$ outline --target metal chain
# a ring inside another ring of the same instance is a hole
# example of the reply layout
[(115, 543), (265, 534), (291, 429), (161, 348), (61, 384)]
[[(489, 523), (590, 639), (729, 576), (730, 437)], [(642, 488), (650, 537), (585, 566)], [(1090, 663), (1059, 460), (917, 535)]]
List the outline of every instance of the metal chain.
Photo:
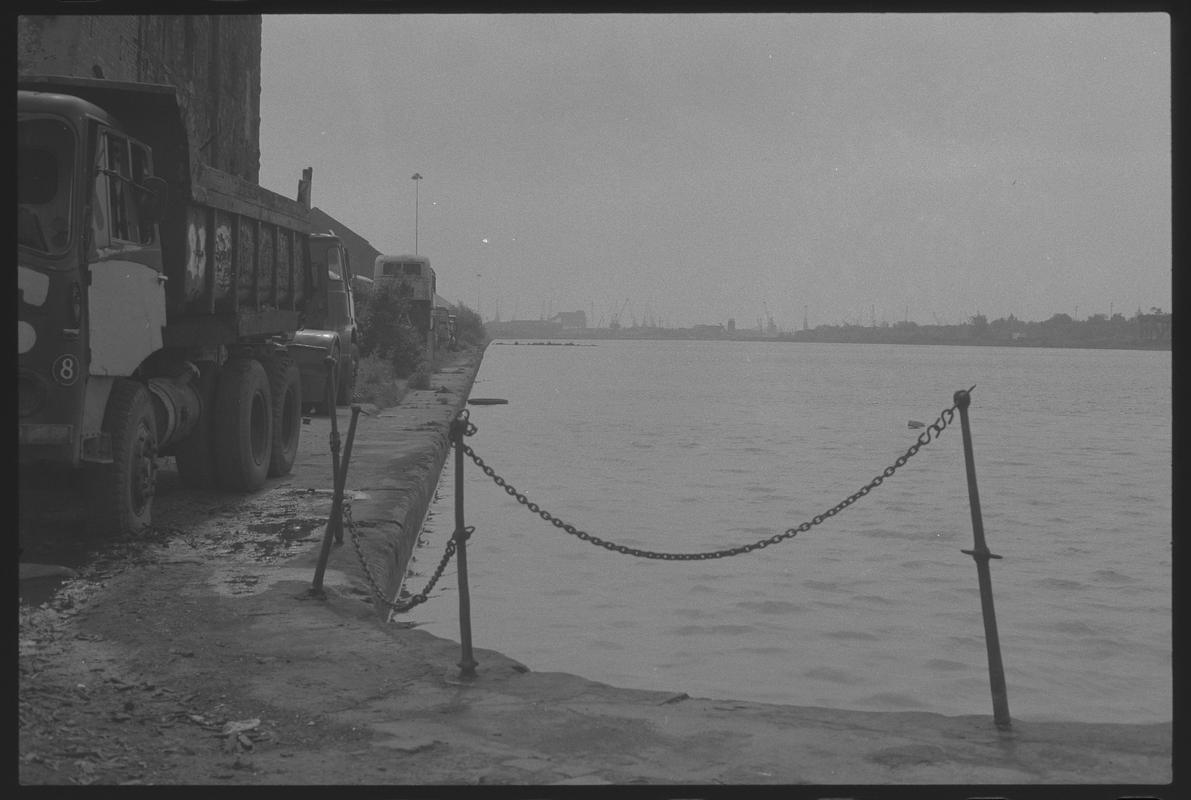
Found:
[[(643, 558), (666, 560), (709, 560), (739, 555), (767, 547), (793, 537), (834, 516), (883, 483), (886, 478), (890, 477), (923, 447), (938, 437), (954, 418), (957, 406), (953, 405), (941, 412), (935, 422), (925, 428), (913, 445), (891, 465), (867, 484), (833, 507), (796, 527), (762, 540), (729, 549), (694, 553), (674, 553), (643, 550), (608, 541), (578, 529), (547, 512), (512, 486), (468, 446), (461, 441), (457, 443), (485, 474), (507, 493), (547, 522), (582, 540), (612, 551)], [(471, 436), (476, 430), (474, 424), (468, 422), (466, 434)]]
[[(469, 526), (457, 531), (448, 541), (443, 555), (435, 571), (422, 591), (412, 595), (405, 601), (392, 601), (387, 598), (376, 582), (359, 543), (359, 536), (351, 514), (350, 500), (345, 497), (342, 501), (342, 513), (354, 547), (368, 583), (375, 597), (393, 611), (404, 613), (429, 600), (429, 594), (444, 572), (447, 565), (457, 550), (457, 540), (466, 541), (474, 531), (474, 526)], [(461, 432), (472, 436), (476, 431), (474, 424), (467, 422), (468, 412), (464, 408), (457, 417), (462, 426)]]
[[(448, 540), (444, 554), (432, 576), (423, 590), (406, 600), (397, 602), (389, 600), (374, 579), (359, 542), (359, 537), (351, 513), (350, 499), (343, 498), (342, 511), (353, 544), (367, 580), (375, 597), (394, 611), (403, 613), (428, 600), (430, 592), (443, 573), (450, 560), (456, 551), (456, 542), (457, 534)], [(466, 540), (474, 530), (471, 526), (463, 529), (462, 539)]]

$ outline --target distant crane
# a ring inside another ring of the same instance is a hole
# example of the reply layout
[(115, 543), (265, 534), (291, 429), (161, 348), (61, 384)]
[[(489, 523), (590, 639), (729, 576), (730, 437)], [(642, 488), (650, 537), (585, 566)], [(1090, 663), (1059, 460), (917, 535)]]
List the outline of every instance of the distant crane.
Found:
[(622, 314), (629, 302), (629, 298), (626, 297), (625, 301), (617, 312), (612, 315), (609, 325), (609, 328), (615, 330), (621, 328), (620, 318)]

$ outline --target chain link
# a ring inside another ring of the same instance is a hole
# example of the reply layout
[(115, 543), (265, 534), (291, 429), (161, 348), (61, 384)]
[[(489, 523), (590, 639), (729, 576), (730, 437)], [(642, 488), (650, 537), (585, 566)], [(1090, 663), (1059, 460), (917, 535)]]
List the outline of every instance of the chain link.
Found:
[[(463, 441), (463, 437), (477, 433), (476, 425), (470, 421), (466, 408), (461, 411), (455, 422), (462, 427), (453, 438), (455, 444), (498, 486), (532, 512), (561, 530), (591, 544), (619, 553), (656, 560), (708, 560), (734, 556), (755, 551), (783, 541), (806, 531), (832, 517), (881, 485), (921, 449), (939, 437), (954, 418), (957, 406), (953, 405), (941, 412), (935, 422), (926, 427), (907, 451), (868, 483), (833, 507), (794, 528), (790, 528), (769, 538), (728, 549), (693, 553), (677, 553), (643, 550), (612, 542), (578, 529), (553, 515), (528, 498), (505, 480)], [(343, 518), (367, 580), (376, 598), (396, 612), (405, 612), (428, 600), (429, 594), (441, 576), (457, 548), (457, 540), (467, 541), (475, 527), (468, 526), (448, 540), (443, 556), (424, 589), (405, 600), (396, 602), (388, 600), (376, 582), (360, 545), (358, 532), (352, 518), (350, 499), (344, 498), (342, 506)]]
[[(349, 498), (344, 498), (342, 502), (343, 517), (366, 579), (375, 597), (393, 611), (400, 613), (404, 613), (429, 600), (429, 594), (444, 572), (447, 565), (457, 550), (457, 540), (466, 541), (474, 531), (474, 526), (468, 526), (455, 533), (448, 541), (443, 555), (435, 571), (422, 591), (412, 595), (402, 601), (392, 601), (387, 598), (376, 582), (359, 543), (359, 536), (351, 514), (351, 507)], [(463, 425), (461, 433), (472, 436), (477, 430), (474, 424), (468, 421), (468, 411), (464, 408), (457, 417), (458, 424)]]
[[(597, 546), (619, 553), (643, 558), (663, 560), (706, 560), (735, 556), (764, 548), (807, 531), (834, 516), (879, 486), (890, 477), (922, 448), (937, 438), (954, 418), (957, 406), (953, 405), (942, 412), (934, 423), (926, 427), (907, 451), (867, 484), (833, 507), (795, 527), (765, 539), (732, 548), (707, 552), (687, 553), (662, 552), (638, 549), (606, 540), (578, 529), (551, 514), (530, 500), (499, 475), (469, 446), (460, 441), (456, 443), (493, 482), (533, 513), (569, 534)], [(465, 433), (470, 436), (476, 431), (475, 425), (468, 421)]]
[[(367, 562), (359, 542), (359, 537), (351, 513), (350, 499), (344, 498), (342, 506), (343, 517), (350, 534), (352, 542), (366, 577), (375, 597), (394, 611), (401, 613), (406, 612), (429, 599), (429, 594), (441, 576), (457, 548), (455, 536), (448, 540), (444, 554), (432, 576), (423, 590), (402, 601), (390, 601), (378, 586)], [(463, 531), (462, 537), (465, 541), (475, 529), (467, 526)]]

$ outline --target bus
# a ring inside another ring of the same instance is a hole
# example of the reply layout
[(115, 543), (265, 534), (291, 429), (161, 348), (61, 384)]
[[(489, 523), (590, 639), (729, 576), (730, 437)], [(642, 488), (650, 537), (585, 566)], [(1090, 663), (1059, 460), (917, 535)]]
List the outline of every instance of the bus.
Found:
[(396, 283), (404, 287), (411, 302), (410, 321), (424, 335), (428, 335), (432, 328), (432, 315), (436, 293), (436, 278), (428, 257), (416, 255), (382, 255), (377, 256), (374, 266), (373, 278), (377, 284)]
[(409, 286), (411, 299), (432, 304), (436, 289), (435, 274), (427, 257), (415, 255), (381, 255), (376, 257), (373, 274), (375, 282), (397, 281)]

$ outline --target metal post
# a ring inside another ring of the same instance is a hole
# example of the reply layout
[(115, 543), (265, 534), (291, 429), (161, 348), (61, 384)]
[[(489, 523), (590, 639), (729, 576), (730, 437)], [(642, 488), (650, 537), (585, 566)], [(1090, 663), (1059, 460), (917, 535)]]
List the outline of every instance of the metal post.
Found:
[[(330, 419), (331, 426), (330, 443), (332, 456), (333, 478), (333, 487), (337, 484), (340, 471), (340, 443), (337, 420), (338, 361), (329, 354), (324, 360), (327, 372), (324, 395), (324, 400)], [(343, 535), (339, 519), (332, 512), (331, 523), (336, 526), (330, 529), (334, 532), (335, 543), (342, 544), (343, 540)]]
[(353, 405), (343, 457), (335, 476), (331, 513), (326, 529), (314, 580), (312, 592), (321, 595), (323, 578), (331, 547), (332, 534), (338, 543), (342, 543), (342, 512), (347, 470), (349, 465), (357, 422), (362, 408), (358, 405)]
[(960, 551), (972, 556), (976, 563), (980, 590), (995, 724), (999, 729), (1009, 729), (1011, 724), (992, 593), (989, 559), (1002, 557), (989, 552), (985, 542), (976, 477), (968, 413), (970, 402), (970, 390), (960, 390), (955, 393), (954, 400), (960, 414), (974, 541), (974, 549)]
[(418, 210), (419, 206), (418, 193), (419, 181), (423, 179), (421, 175), (416, 172), (412, 177), (415, 183), (415, 243), (414, 254), (418, 255)]
[(461, 677), (474, 677), (477, 664), (473, 656), (471, 635), (470, 602), (467, 568), (466, 540), (470, 533), (464, 526), (464, 497), (463, 490), (464, 476), (463, 472), (464, 462), (463, 441), (467, 417), (465, 409), (452, 421), (450, 433), (455, 449), (455, 506), (456, 528), (454, 536), (456, 544), (459, 597), (460, 628), (462, 651), (462, 658), (458, 665), (461, 669)]
[(311, 593), (319, 596), (323, 596), (323, 577), (330, 553), (333, 539), (338, 543), (342, 543), (342, 532), (336, 528), (337, 512), (341, 512), (341, 495), (335, 490), (339, 483), (340, 464), (339, 453), (340, 445), (337, 422), (337, 410), (334, 404), (336, 381), (336, 360), (329, 354), (324, 360), (326, 375), (324, 398), (327, 404), (331, 424), (330, 445), (332, 456), (332, 483), (333, 489), (332, 510), (328, 520), (312, 586)]

